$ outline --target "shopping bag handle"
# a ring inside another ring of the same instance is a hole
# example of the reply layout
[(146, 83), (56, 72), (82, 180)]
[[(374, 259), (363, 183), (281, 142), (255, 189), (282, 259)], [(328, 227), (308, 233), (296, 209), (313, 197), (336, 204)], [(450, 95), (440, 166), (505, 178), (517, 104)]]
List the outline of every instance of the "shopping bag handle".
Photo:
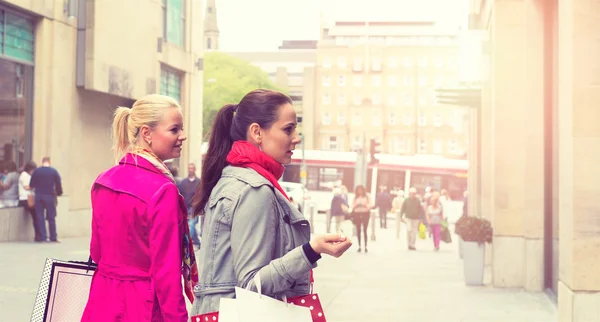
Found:
[(86, 273), (93, 269), (94, 271), (97, 267), (97, 264), (93, 262), (93, 261), (90, 255), (87, 262), (79, 261), (70, 261), (68, 262), (73, 263), (87, 265), (87, 268)]
[[(262, 292), (261, 281), (259, 273), (257, 272), (252, 280), (253, 280), (257, 290), (257, 292), (262, 298)], [(250, 290), (250, 284), (249, 282), (246, 288), (248, 290)]]

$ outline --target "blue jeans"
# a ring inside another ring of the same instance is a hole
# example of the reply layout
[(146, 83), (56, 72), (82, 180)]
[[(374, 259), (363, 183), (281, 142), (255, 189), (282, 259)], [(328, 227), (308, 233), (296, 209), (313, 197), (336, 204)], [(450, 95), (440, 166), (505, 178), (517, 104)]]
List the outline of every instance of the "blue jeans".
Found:
[[(190, 231), (190, 236), (194, 245), (200, 245), (200, 241), (198, 235), (197, 229), (196, 227), (199, 222), (199, 217), (194, 217), (188, 216), (188, 224)], [(188, 213), (189, 215), (191, 209), (188, 208)]]
[(56, 209), (55, 196), (53, 195), (35, 194), (35, 201), (36, 224), (38, 228), (40, 236), (39, 236), (41, 241), (46, 241), (48, 236), (47, 235), (45, 220), (49, 221), (48, 222), (48, 226), (50, 235), (49, 238), (52, 242), (57, 240), (56, 224), (55, 220), (56, 214)]

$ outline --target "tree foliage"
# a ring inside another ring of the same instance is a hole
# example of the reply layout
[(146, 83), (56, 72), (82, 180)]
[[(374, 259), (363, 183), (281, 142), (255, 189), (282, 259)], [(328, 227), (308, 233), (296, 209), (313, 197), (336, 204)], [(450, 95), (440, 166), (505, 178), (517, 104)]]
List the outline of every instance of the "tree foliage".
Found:
[(229, 103), (238, 103), (244, 95), (253, 90), (259, 88), (273, 89), (281, 91), (270, 81), (266, 72), (246, 61), (221, 52), (206, 52), (204, 58), (204, 82), (203, 105), (203, 134), (205, 138), (210, 132), (214, 118), (221, 107)]

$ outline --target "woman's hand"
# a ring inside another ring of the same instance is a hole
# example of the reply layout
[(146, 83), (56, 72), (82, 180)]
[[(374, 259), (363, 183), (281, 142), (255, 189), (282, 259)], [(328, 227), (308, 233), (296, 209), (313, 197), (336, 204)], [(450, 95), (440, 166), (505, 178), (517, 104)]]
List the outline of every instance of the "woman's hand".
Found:
[(339, 258), (352, 244), (349, 238), (344, 235), (340, 234), (325, 234), (316, 236), (310, 241), (310, 245), (314, 251), (320, 254), (327, 254), (334, 257)]

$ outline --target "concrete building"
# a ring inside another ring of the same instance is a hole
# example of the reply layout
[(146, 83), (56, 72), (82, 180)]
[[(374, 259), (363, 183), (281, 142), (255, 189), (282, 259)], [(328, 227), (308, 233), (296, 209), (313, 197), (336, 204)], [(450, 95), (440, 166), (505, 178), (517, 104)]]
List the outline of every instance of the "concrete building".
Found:
[(219, 50), (220, 36), (220, 32), (218, 26), (216, 0), (207, 0), (205, 17), (204, 22), (204, 46), (205, 50)]
[(559, 322), (600, 321), (600, 275), (597, 270), (600, 265), (600, 223), (598, 219), (600, 186), (597, 181), (600, 141), (598, 76), (600, 49), (598, 45), (600, 22), (600, 6), (595, 2), (580, 0), (563, 1), (555, 0), (542, 1), (538, 0), (503, 1), (471, 0), (471, 25), (485, 33), (487, 40), (482, 48), (485, 70), (482, 92), (483, 104), (479, 115), (477, 148), (480, 152), (477, 165), (472, 166), (470, 175), (480, 178), (469, 189), (475, 213), (490, 218), (495, 226), (491, 260), (493, 285), (497, 287), (519, 287), (532, 291), (546, 290), (558, 300)]
[(305, 41), (291, 40), (283, 42), (278, 51), (262, 52), (232, 52), (228, 54), (248, 61), (268, 73), (270, 80), (279, 88), (287, 92), (293, 100), (299, 122), (298, 125), (298, 131), (303, 135), (304, 149), (315, 149), (314, 119), (315, 101), (315, 77), (316, 53), (316, 41)]
[[(43, 156), (50, 156), (54, 167), (61, 173), (65, 194), (58, 199), (57, 225), (59, 238), (90, 234), (90, 188), (97, 175), (114, 164), (110, 129), (114, 109), (118, 106), (131, 106), (136, 99), (150, 93), (159, 93), (172, 96), (181, 102), (184, 112), (185, 128), (188, 139), (184, 144), (182, 159), (173, 161), (184, 166), (189, 162), (201, 163), (203, 48), (202, 4), (200, 0), (136, 0), (122, 1), (48, 0), (44, 1), (10, 0), (0, 2), (0, 35), (6, 35), (0, 38), (0, 143), (3, 148), (0, 153), (0, 161), (16, 161), (19, 167), (29, 160), (40, 162)], [(33, 241), (33, 233), (29, 216), (25, 216), (21, 208), (0, 208), (0, 241), (14, 240)]]
[(372, 137), (381, 141), (382, 152), (394, 154), (432, 154), (463, 158), (468, 142), (468, 114), (466, 109), (437, 105), (434, 88), (445, 87), (454, 87), (458, 85), (458, 59), (459, 53), (458, 30), (439, 27), (434, 19), (406, 21), (349, 21), (343, 20), (323, 24), (317, 50), (315, 106), (315, 148), (321, 150), (348, 151), (363, 147)]

